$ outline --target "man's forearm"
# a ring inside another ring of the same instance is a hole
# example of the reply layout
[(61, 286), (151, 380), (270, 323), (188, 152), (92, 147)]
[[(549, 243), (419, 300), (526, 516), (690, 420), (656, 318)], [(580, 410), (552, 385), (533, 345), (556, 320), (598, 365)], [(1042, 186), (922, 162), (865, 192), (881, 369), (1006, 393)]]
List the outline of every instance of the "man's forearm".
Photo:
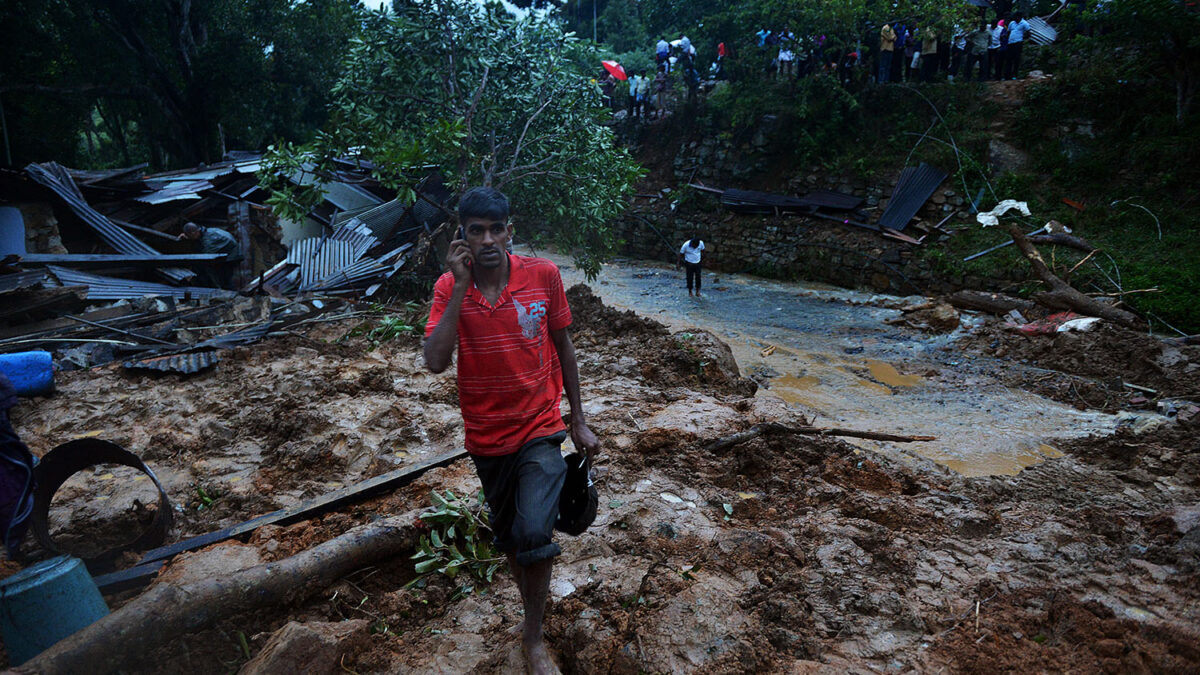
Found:
[(434, 373), (440, 373), (448, 367), (457, 341), (457, 326), (462, 304), (466, 294), (467, 288), (466, 284), (460, 284), (456, 283), (445, 311), (424, 346), (424, 356), (427, 368)]
[(573, 343), (568, 333), (563, 329), (562, 335), (555, 335), (555, 340), (563, 381), (564, 388), (572, 414), (572, 424), (585, 423), (585, 417), (582, 409), (577, 361)]

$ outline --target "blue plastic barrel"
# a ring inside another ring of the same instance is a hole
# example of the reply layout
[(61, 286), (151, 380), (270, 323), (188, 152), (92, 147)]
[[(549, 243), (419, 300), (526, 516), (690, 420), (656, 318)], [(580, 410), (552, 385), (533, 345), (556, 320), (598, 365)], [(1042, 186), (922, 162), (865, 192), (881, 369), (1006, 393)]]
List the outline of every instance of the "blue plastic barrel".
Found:
[(0, 582), (0, 629), (11, 665), (18, 665), (39, 654), (60, 640), (91, 624), (109, 613), (109, 609), (87, 570), (80, 559), (64, 555), (40, 562)]
[(14, 207), (0, 207), (0, 257), (9, 254), (23, 255), (27, 252), (25, 239), (26, 235), (25, 227), (21, 211)]
[(0, 354), (0, 371), (10, 380), (19, 396), (48, 396), (54, 392), (54, 377), (52, 357), (48, 351), (30, 351), (7, 354)]

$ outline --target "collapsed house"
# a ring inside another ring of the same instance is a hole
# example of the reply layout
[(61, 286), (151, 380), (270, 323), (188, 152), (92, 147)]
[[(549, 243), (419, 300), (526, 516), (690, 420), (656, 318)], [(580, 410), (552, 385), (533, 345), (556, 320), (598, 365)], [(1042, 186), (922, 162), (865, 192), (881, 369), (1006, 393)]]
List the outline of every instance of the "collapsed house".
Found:
[[(409, 264), (417, 239), (444, 222), (449, 194), (435, 173), (418, 185), (416, 204), (405, 204), (372, 176), (374, 165), (355, 158), (337, 159), (332, 175), (318, 175), (308, 166), (287, 177), (297, 185), (318, 185), (323, 199), (298, 222), (277, 217), (265, 203), (267, 192), (260, 186), (261, 155), (233, 152), (220, 164), (145, 176), (142, 166), (101, 171), (72, 170), (51, 162), (0, 172), (0, 352), (50, 350), (62, 368), (89, 367), (120, 360), (128, 367), (191, 371), (216, 363), (218, 350), (251, 342), (291, 324), (369, 298)], [(178, 236), (186, 222), (225, 231), (237, 241), (239, 256), (196, 252), (194, 244)], [(208, 269), (220, 269), (230, 287), (217, 288), (205, 283)]]

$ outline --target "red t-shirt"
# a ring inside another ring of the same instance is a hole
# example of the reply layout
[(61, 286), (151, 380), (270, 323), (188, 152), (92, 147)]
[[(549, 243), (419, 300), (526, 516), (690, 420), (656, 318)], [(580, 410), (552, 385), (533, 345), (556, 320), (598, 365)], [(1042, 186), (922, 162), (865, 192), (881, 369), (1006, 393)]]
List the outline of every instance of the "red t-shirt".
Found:
[[(560, 411), (563, 383), (557, 350), (548, 332), (568, 327), (572, 319), (557, 266), (546, 259), (509, 255), (510, 281), (493, 307), (473, 284), (467, 292), (459, 315), (457, 376), (460, 404), (466, 433), (465, 448), (474, 455), (493, 456), (513, 453), (529, 440), (565, 430)], [(433, 304), (425, 335), (428, 339), (444, 313), (454, 287), (453, 273), (447, 271), (435, 283)]]

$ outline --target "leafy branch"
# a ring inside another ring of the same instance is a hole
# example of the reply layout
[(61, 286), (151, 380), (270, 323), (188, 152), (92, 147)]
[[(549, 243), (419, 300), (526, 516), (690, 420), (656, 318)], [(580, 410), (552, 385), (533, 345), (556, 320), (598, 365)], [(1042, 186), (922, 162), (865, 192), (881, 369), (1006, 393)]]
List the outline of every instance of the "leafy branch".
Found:
[(456, 581), (459, 585), (453, 597), (462, 597), (474, 592), (476, 585), (491, 584), (496, 572), (506, 564), (506, 559), (491, 544), (488, 517), (482, 490), (473, 501), (448, 490), (441, 494), (435, 490), (430, 493), (433, 509), (421, 514), (419, 520), (430, 528), (429, 533), (421, 537), (417, 551), (412, 557), (415, 561), (414, 569), (418, 576), (405, 587), (423, 587), (431, 575), (440, 574)]

